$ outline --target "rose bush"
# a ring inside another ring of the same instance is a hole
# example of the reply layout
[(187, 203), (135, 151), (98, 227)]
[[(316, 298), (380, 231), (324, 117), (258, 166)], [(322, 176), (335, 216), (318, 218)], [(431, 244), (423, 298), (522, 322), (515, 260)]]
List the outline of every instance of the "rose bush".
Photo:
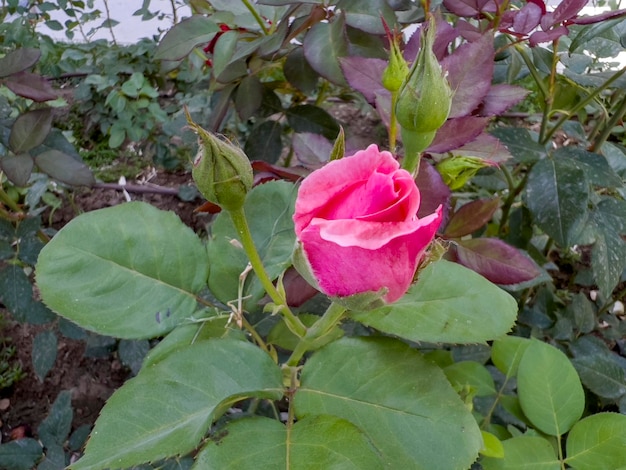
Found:
[(376, 145), (371, 145), (365, 150), (359, 151), (352, 156), (331, 162), (307, 177), (301, 184), (296, 201), (294, 219), (296, 236), (320, 290), (329, 296), (342, 297), (385, 289), (384, 301), (390, 303), (400, 298), (409, 288), (420, 260), (442, 221), (442, 207), (421, 220), (416, 216), (420, 205), (420, 193), (411, 174), (403, 170), (390, 152), (380, 151)]

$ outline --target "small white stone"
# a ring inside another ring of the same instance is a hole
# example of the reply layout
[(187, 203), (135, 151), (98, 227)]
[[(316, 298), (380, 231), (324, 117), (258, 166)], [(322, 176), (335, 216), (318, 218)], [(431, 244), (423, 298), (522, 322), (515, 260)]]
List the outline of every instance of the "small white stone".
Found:
[(613, 305), (611, 309), (611, 313), (615, 315), (624, 315), (625, 311), (625, 308), (624, 303), (618, 300)]
[(594, 290), (592, 290), (589, 292), (589, 296), (592, 301), (596, 301), (597, 297), (598, 291)]

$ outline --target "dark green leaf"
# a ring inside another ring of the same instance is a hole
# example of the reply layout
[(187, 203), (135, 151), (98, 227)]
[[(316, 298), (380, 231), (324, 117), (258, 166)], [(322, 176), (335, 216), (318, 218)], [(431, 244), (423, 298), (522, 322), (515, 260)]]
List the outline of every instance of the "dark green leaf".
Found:
[(32, 358), (33, 368), (39, 380), (42, 382), (56, 361), (57, 353), (57, 337), (54, 332), (48, 330), (37, 334), (33, 339), (32, 354)]
[(217, 25), (208, 17), (201, 15), (195, 15), (187, 19), (183, 20), (170, 29), (163, 38), (157, 48), (154, 57), (157, 60), (177, 61), (189, 54), (195, 47), (204, 43), (209, 43), (219, 29)]
[(572, 362), (580, 376), (584, 385), (597, 395), (610, 399), (617, 399), (626, 393), (626, 359), (609, 350), (606, 344), (600, 339), (588, 335), (580, 338), (570, 345), (571, 350), (574, 356)]
[(571, 161), (563, 158), (548, 158), (538, 162), (532, 169), (528, 179), (525, 196), (526, 204), (533, 216), (537, 225), (563, 248), (571, 246), (582, 229), (588, 216), (589, 184), (584, 171)]
[(263, 100), (264, 88), (259, 79), (254, 74), (246, 77), (240, 82), (235, 95), (235, 106), (240, 117), (244, 122), (254, 115), (260, 108)]
[(507, 148), (516, 161), (520, 163), (527, 163), (531, 164), (536, 162), (546, 156), (546, 149), (535, 140), (527, 129), (519, 128), (497, 128), (491, 131), (491, 134), (498, 138)]
[(348, 55), (348, 44), (345, 32), (345, 15), (342, 13), (335, 16), (333, 21), (329, 23), (316, 23), (309, 31), (304, 39), (303, 45), (304, 55), (311, 66), (315, 71), (335, 84), (347, 86), (347, 83), (340, 66), (339, 58)]
[(559, 158), (568, 159), (574, 163), (577, 167), (584, 171), (589, 182), (594, 185), (602, 187), (622, 187), (622, 180), (613, 170), (604, 156), (590, 152), (584, 149), (573, 147), (562, 147), (554, 152), (554, 158)]
[(22, 269), (16, 265), (9, 265), (0, 271), (0, 299), (5, 306), (18, 321), (25, 321), (27, 312), (33, 301), (32, 294), (32, 286), (28, 278)]
[(23, 153), (15, 156), (10, 155), (0, 158), (0, 166), (5, 173), (8, 179), (14, 184), (19, 187), (23, 187), (27, 185), (34, 166), (33, 158), (29, 154)]
[(62, 446), (69, 436), (73, 416), (73, 412), (71, 402), (71, 391), (61, 391), (56, 398), (47, 416), (42, 422), (38, 428), (38, 433), (41, 440), (45, 447), (48, 448), (55, 444)]
[(305, 93), (311, 93), (315, 91), (319, 77), (317, 74), (309, 64), (304, 56), (304, 52), (302, 48), (295, 48), (287, 57), (284, 64), (283, 71), (287, 80), (294, 86)]
[(253, 128), (245, 144), (244, 151), (251, 160), (260, 160), (275, 164), (281, 155), (283, 149), (281, 136), (283, 128), (279, 122), (270, 120), (259, 123)]
[(49, 150), (40, 154), (35, 157), (35, 163), (41, 170), (59, 181), (72, 185), (77, 185), (92, 186), (95, 182), (94, 177), (89, 167), (80, 161), (58, 150)]
[(222, 339), (197, 343), (177, 351), (153, 366), (143, 370), (134, 378), (128, 381), (112, 395), (101, 412), (87, 445), (84, 457), (71, 467), (75, 470), (92, 470), (110, 467), (127, 467), (189, 452), (197, 446), (213, 422), (232, 403), (247, 396), (272, 399), (279, 399), (283, 394), (282, 374), (280, 369), (265, 352), (247, 342)]
[(407, 294), (395, 303), (369, 311), (351, 313), (351, 317), (355, 320), (389, 334), (413, 341), (461, 343), (482, 342), (500, 337), (508, 332), (514, 323), (517, 311), (517, 305), (513, 297), (481, 276), (455, 263), (443, 260), (430, 265), (420, 273), (418, 281), (409, 290)]
[(142, 367), (142, 363), (150, 348), (149, 342), (146, 340), (121, 340), (118, 346), (118, 353), (121, 363), (130, 368), (133, 374), (137, 374)]
[(322, 348), (309, 359), (302, 370), (301, 385), (295, 396), (295, 409), (297, 418), (325, 413), (345, 419), (357, 425), (369, 438), (380, 453), (388, 469), (465, 470), (471, 465), (482, 445), (481, 434), (475, 420), (448, 382), (440, 369), (406, 344), (387, 338), (343, 338)]
[(83, 214), (64, 227), (40, 253), (37, 269), (37, 280), (43, 299), (50, 307), (86, 329), (120, 337), (138, 339), (159, 336), (172, 329), (196, 310), (196, 295), (206, 284), (208, 264), (205, 248), (199, 238), (172, 213), (159, 210), (146, 203), (133, 202)]
[(337, 136), (339, 132), (339, 126), (334, 118), (326, 111), (316, 106), (306, 104), (289, 108), (287, 111), (287, 118), (289, 125), (293, 128), (295, 132), (307, 132), (320, 134), (330, 140), (334, 140)]
[(0, 468), (8, 470), (31, 470), (36, 464), (43, 454), (43, 449), (37, 440), (30, 438), (25, 438), (16, 440), (0, 445)]
[(64, 470), (67, 466), (66, 458), (65, 453), (63, 447), (58, 444), (54, 443), (46, 448), (44, 460), (39, 463), (36, 470)]
[[(312, 464), (321, 469), (369, 470), (385, 468), (378, 453), (361, 430), (348, 421), (332, 416), (321, 415), (298, 420), (289, 431), (282, 423), (273, 419), (257, 417), (238, 420), (230, 423), (222, 430), (218, 430), (197, 458), (196, 467), (205, 469), (236, 470), (271, 470), (287, 468), (294, 470), (310, 469)], [(246, 453), (241, 453), (242, 448), (246, 449)]]
[(26, 152), (42, 144), (48, 135), (52, 127), (52, 110), (48, 108), (44, 108), (26, 112), (19, 116), (15, 121), (11, 130), (9, 141), (9, 146), (12, 151), (17, 154)]
[(346, 12), (346, 22), (348, 25), (366, 32), (372, 35), (384, 35), (385, 31), (382, 19), (393, 29), (396, 22), (396, 18), (394, 12), (385, 0), (371, 0), (365, 3), (358, 0), (340, 0), (337, 4), (337, 8), (341, 9)]
[(41, 55), (41, 51), (38, 49), (23, 47), (10, 52), (0, 59), (0, 78), (9, 76), (19, 72), (21, 72), (33, 66), (39, 59)]

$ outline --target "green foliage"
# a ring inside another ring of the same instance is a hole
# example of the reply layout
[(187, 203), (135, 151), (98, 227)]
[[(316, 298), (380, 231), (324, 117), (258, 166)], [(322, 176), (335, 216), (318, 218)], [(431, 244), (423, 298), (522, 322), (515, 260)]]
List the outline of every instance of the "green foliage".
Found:
[[(48, 307), (87, 330), (119, 337), (118, 357), (136, 376), (114, 393), (103, 410), (81, 459), (70, 468), (306, 468), (312, 464), (326, 468), (468, 468), (476, 462), (484, 468), (619, 468), (623, 457), (626, 400), (623, 309), (626, 260), (625, 152), (622, 120), (626, 110), (625, 73), (600, 62), (623, 49), (624, 12), (581, 19), (577, 2), (563, 2), (548, 16), (533, 3), (494, 13), (467, 2), (443, 1), (444, 10), (435, 5), (438, 32), (433, 49), (454, 91), (451, 112), (424, 153), (417, 176), (424, 215), (441, 205), (447, 222), (407, 294), (395, 304), (348, 310), (318, 294), (295, 309), (286, 304), (294, 293), (306, 297), (310, 287), (290, 274), (295, 237), (292, 218), (297, 187), (290, 182), (265, 182), (274, 177), (294, 181), (316, 165), (340, 156), (329, 141), (351, 144), (326, 104), (340, 99), (377, 113), (388, 128), (391, 151), (403, 154), (396, 141), (394, 97), (381, 85), (388, 55), (381, 15), (391, 31), (422, 23), (428, 15), (417, 2), (297, 2), (266, 0), (257, 2), (191, 2), (194, 15), (177, 23), (162, 37), (127, 46), (97, 42), (58, 44), (38, 36), (26, 22), (34, 14), (12, 1), (0, 14), (21, 13), (21, 20), (0, 25), (4, 56), (0, 58), (0, 166), (5, 176), (0, 194), (0, 298), (16, 320), (42, 324), (57, 321)], [(248, 192), (242, 217), (225, 212), (213, 217), (206, 244), (172, 215), (138, 202), (79, 216), (48, 242), (37, 216), (45, 204), (56, 205), (54, 182), (91, 185), (93, 177), (69, 141), (98, 161), (116, 150), (169, 167), (188, 161), (196, 149), (182, 109), (185, 105), (195, 121), (238, 140), (265, 183)], [(38, 431), (40, 442), (28, 438), (0, 446), (0, 466), (8, 468), (61, 468), (69, 463), (65, 450), (80, 450), (86, 429), (71, 432), (69, 393), (61, 393)], [(33, 367), (42, 381), (55, 361), (58, 334), (85, 334), (64, 319), (34, 337)], [(63, 5), (43, 1), (40, 12), (48, 27), (89, 38), (86, 21), (102, 13), (78, 2), (70, 3), (71, 20), (63, 26), (44, 14)], [(51, 109), (61, 104), (51, 83), (73, 91), (63, 120), (54, 120)], [(524, 123), (501, 116), (524, 99), (518, 108), (532, 113)], [(91, 336), (91, 348), (109, 352), (117, 340)], [(477, 163), (471, 172), (447, 171), (455, 160)], [(456, 37), (452, 26), (476, 26), (476, 33)], [(419, 47), (412, 38), (403, 49), (412, 62)], [(37, 262), (37, 283), (46, 307), (32, 286), (32, 266)], [(146, 1), (136, 15), (153, 16)], [(115, 29), (108, 16), (96, 28)]]

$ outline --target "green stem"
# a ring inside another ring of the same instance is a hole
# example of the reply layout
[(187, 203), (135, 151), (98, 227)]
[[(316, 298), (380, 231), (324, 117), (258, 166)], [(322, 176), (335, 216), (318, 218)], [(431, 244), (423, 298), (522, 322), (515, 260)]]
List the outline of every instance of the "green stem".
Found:
[(267, 35), (269, 31), (263, 19), (258, 13), (254, 7), (249, 1), (250, 0), (242, 0), (243, 3), (253, 16), (261, 28), (264, 34)]
[(395, 109), (398, 97), (398, 91), (391, 91), (391, 110), (390, 114), (389, 137), (389, 148), (394, 155), (396, 152), (397, 128), (397, 121), (395, 111)]
[(504, 165), (501, 168), (509, 185), (509, 192), (508, 196), (504, 202), (502, 208), (502, 214), (499, 229), (499, 234), (502, 235), (507, 224), (511, 209), (517, 197), (524, 188), (531, 170), (529, 170), (519, 184), (516, 187), (510, 173)]
[(280, 312), (285, 319), (287, 325), (293, 333), (302, 338), (308, 331), (302, 322), (290, 311), (285, 299), (278, 291), (267, 273), (256, 248), (251, 234), (249, 228), (243, 207), (236, 210), (228, 211), (239, 236), (243, 247), (249, 259), (251, 265), (254, 271), (265, 290), (275, 304), (281, 307)]
[(552, 115), (556, 82), (557, 66), (559, 58), (557, 53), (558, 45), (558, 39), (553, 42), (553, 52), (548, 89), (548, 95), (544, 97), (544, 110), (540, 129), (539, 140), (543, 142), (543, 136), (546, 134), (551, 115)]
[(553, 134), (573, 115), (593, 101), (608, 88), (626, 72), (626, 66), (617, 72), (609, 79), (604, 83), (598, 87), (583, 100), (578, 103), (571, 109), (569, 113), (566, 113), (561, 116), (540, 142), (540, 144), (544, 144), (549, 141)]
[[(23, 212), (22, 211), (17, 203), (11, 199), (5, 191), (3, 185), (0, 185), (0, 202), (2, 202), (3, 203), (13, 211), (19, 213)], [(1, 175), (0, 173), (0, 177), (1, 179)]]
[(603, 129), (600, 133), (595, 139), (590, 149), (590, 151), (598, 150), (611, 134), (613, 129), (622, 118), (626, 112), (626, 93), (620, 102), (617, 106), (615, 111), (610, 118), (606, 123)]
[(346, 308), (333, 302), (321, 318), (316, 321), (308, 330), (305, 336), (301, 338), (296, 347), (287, 361), (286, 366), (295, 367), (307, 351), (314, 345), (315, 341), (325, 336), (331, 332), (335, 326), (339, 323), (346, 311)]
[(535, 81), (541, 93), (544, 100), (548, 97), (549, 93), (543, 80), (539, 74), (532, 61), (524, 49), (519, 43), (515, 47), (516, 51), (519, 53), (526, 65), (531, 75)]

